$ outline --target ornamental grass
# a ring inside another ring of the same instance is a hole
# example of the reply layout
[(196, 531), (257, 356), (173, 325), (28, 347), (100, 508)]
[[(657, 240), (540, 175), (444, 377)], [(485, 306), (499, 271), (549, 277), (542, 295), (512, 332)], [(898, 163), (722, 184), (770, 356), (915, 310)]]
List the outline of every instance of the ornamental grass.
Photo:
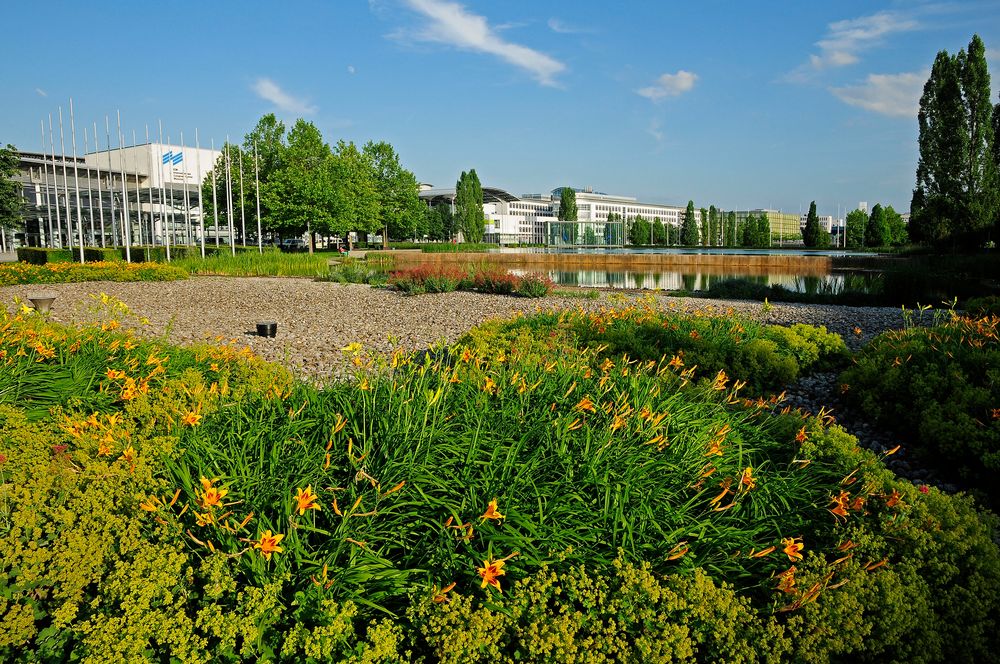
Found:
[[(1000, 573), (996, 519), (964, 499), (901, 482), (836, 426), (830, 413), (805, 414), (752, 390), (736, 370), (696, 368), (672, 349), (654, 360), (569, 341), (568, 333), (526, 317), (509, 344), (464, 343), (437, 353), (373, 355), (356, 343), (343, 349), (357, 369), (352, 380), (318, 389), (232, 345), (177, 348), (128, 332), (134, 322), (124, 305), (104, 297), (105, 319), (95, 326), (66, 329), (22, 308), (0, 317), (0, 574), (7, 590), (0, 600), (0, 657), (19, 659), (234, 661), (246, 660), (427, 661), (939, 661), (948, 655), (980, 662), (996, 650)], [(605, 330), (639, 314), (602, 313)], [(721, 326), (710, 338), (745, 335)], [(661, 323), (680, 325), (678, 317), (663, 313)]]
[(235, 256), (224, 251), (202, 258), (196, 255), (174, 260), (171, 264), (195, 275), (253, 276), (297, 277), (326, 278), (330, 272), (330, 258), (336, 254), (326, 253), (287, 253), (274, 248), (269, 248), (260, 253), (254, 250), (237, 253)]

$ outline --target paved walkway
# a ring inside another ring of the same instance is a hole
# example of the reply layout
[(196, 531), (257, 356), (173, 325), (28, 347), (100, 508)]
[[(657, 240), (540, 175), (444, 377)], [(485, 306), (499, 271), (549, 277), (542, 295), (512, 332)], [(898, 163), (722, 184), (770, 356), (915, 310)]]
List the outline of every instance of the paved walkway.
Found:
[(5, 262), (16, 262), (16, 254), (13, 252), (8, 252), (6, 253), (0, 252), (0, 263)]

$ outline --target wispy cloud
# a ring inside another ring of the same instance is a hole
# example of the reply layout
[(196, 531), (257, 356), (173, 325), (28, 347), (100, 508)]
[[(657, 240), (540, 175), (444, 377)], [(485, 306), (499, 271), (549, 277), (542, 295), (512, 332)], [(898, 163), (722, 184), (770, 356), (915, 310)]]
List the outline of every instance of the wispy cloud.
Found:
[(272, 103), (279, 109), (286, 112), (308, 115), (314, 114), (318, 110), (316, 106), (311, 104), (305, 99), (295, 97), (285, 91), (272, 80), (267, 78), (259, 78), (252, 84), (252, 90), (261, 98)]
[(680, 70), (674, 74), (664, 73), (650, 86), (638, 89), (636, 93), (653, 101), (657, 102), (667, 97), (675, 97), (691, 90), (699, 77), (695, 74), (684, 70)]
[(356, 68), (352, 65), (348, 65), (347, 67), (347, 71), (350, 75), (354, 75), (356, 72)]
[(805, 82), (815, 77), (816, 73), (824, 70), (842, 67), (858, 63), (862, 53), (883, 44), (886, 38), (893, 34), (912, 31), (920, 28), (920, 22), (911, 14), (895, 11), (881, 11), (871, 15), (829, 23), (825, 36), (815, 44), (819, 51), (810, 55), (807, 61), (785, 76), (785, 79), (794, 82)]
[(847, 104), (892, 117), (916, 117), (924, 83), (929, 75), (928, 70), (919, 72), (892, 74), (870, 74), (864, 83), (856, 86), (832, 87), (829, 91)]
[(491, 27), (485, 17), (471, 13), (461, 4), (444, 0), (404, 0), (407, 5), (428, 19), (425, 24), (411, 31), (405, 31), (404, 36), (419, 41), (447, 44), (463, 50), (489, 54), (526, 71), (541, 84), (554, 86), (558, 75), (566, 69), (564, 64), (546, 54), (531, 48), (508, 41), (501, 37), (495, 27)]
[(660, 120), (654, 118), (650, 122), (646, 130), (647, 133), (658, 143), (662, 143), (665, 137)]
[(548, 20), (547, 25), (553, 31), (560, 34), (585, 34), (594, 32), (594, 29), (569, 24), (558, 18), (553, 17)]
[(35, 90), (36, 94), (37, 94), (42, 97), (47, 97), (48, 95), (46, 91), (40, 88), (36, 87)]

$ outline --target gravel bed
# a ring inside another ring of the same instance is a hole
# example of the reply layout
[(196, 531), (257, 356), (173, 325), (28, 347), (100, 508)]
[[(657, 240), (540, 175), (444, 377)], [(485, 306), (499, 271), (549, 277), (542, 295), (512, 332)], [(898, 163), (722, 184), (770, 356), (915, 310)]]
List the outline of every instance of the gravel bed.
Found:
[[(662, 306), (687, 311), (709, 308), (721, 314), (729, 310), (768, 323), (789, 324), (800, 322), (827, 326), (855, 347), (883, 330), (903, 324), (899, 309), (845, 307), (773, 303), (766, 311), (762, 303), (665, 297), (661, 294), (602, 291), (598, 300), (581, 297), (551, 297), (539, 300), (463, 292), (413, 296), (362, 285), (346, 285), (292, 278), (197, 277), (177, 282), (91, 282), (0, 288), (0, 301), (10, 307), (15, 296), (25, 299), (31, 293), (48, 290), (58, 295), (52, 307), (52, 319), (63, 322), (81, 322), (95, 319), (95, 301), (90, 296), (106, 293), (125, 302), (135, 314), (147, 317), (151, 323), (146, 332), (180, 345), (221, 338), (247, 344), (261, 357), (287, 365), (300, 375), (322, 380), (340, 375), (348, 364), (341, 348), (354, 341), (382, 353), (397, 347), (420, 350), (440, 341), (453, 342), (472, 327), (488, 319), (552, 308), (581, 308), (593, 311), (652, 296)], [(258, 337), (253, 333), (257, 321), (277, 321), (279, 333), (272, 339)], [(856, 326), (862, 330), (860, 337), (853, 332)]]

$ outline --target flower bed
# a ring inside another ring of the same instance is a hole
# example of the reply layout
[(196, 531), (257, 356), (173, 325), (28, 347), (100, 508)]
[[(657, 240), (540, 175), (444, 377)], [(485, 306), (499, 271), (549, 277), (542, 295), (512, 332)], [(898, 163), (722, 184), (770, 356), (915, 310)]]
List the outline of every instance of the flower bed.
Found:
[(117, 261), (80, 264), (68, 262), (53, 262), (37, 265), (23, 262), (4, 264), (0, 264), (0, 286), (23, 284), (43, 284), (90, 281), (169, 281), (188, 278), (186, 272), (174, 266), (152, 263), (126, 263)]

